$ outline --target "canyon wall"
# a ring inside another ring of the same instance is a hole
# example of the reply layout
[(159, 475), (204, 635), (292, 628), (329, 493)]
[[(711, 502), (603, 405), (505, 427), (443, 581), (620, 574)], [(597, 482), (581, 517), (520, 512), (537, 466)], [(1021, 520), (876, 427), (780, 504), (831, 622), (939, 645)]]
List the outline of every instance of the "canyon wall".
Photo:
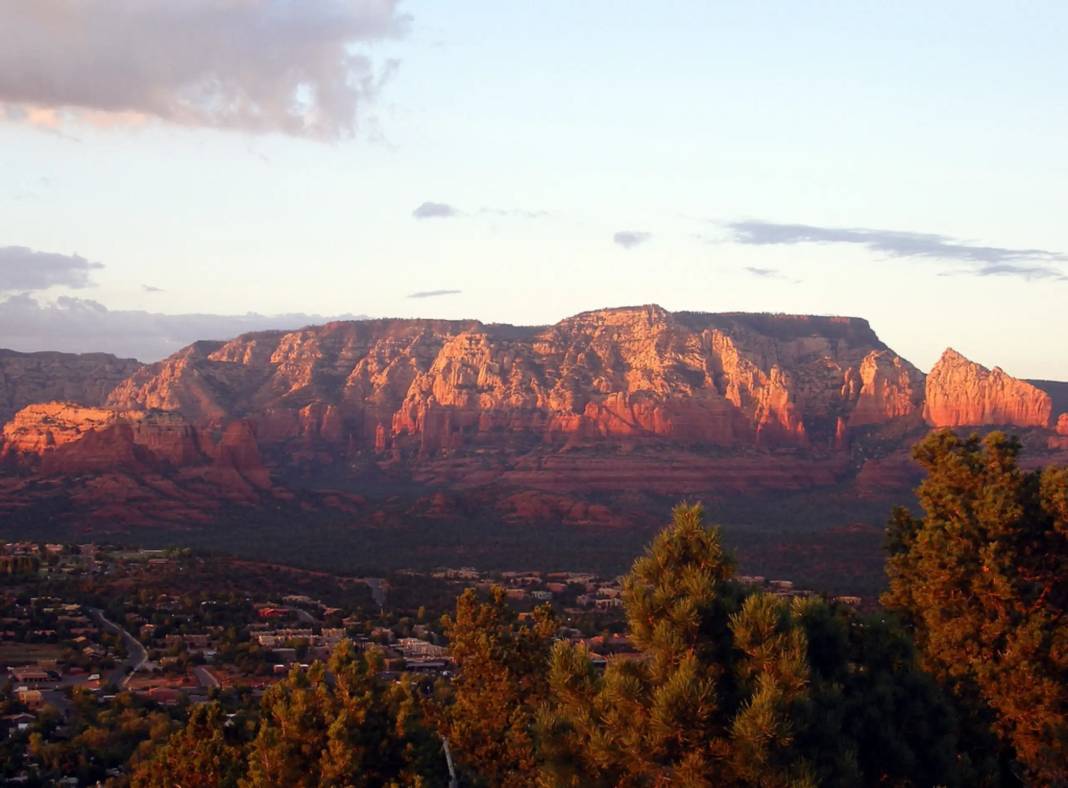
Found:
[[(1000, 426), (1044, 430), (1049, 451), (1068, 450), (1068, 414), (1059, 417), (1048, 391), (947, 351), (927, 376), (882, 343), (863, 319), (762, 314), (669, 312), (655, 305), (585, 312), (551, 326), (521, 327), (472, 321), (368, 320), (248, 334), (226, 341), (195, 343), (161, 362), (147, 366), (111, 358), (15, 353), (14, 377), (0, 381), (0, 401), (24, 405), (8, 417), (0, 435), (0, 515), (63, 495), (75, 503), (72, 511), (112, 522), (208, 522), (225, 503), (360, 508), (360, 494), (380, 495), (383, 482), (399, 491), (400, 517), (441, 517), (493, 512), (508, 521), (535, 515), (581, 523), (623, 522), (642, 496), (678, 499), (810, 490), (851, 484), (860, 497), (908, 491), (918, 479), (907, 450), (929, 427)], [(447, 496), (412, 503), (405, 497), (426, 489), (455, 492), (458, 508), (450, 510)], [(35, 395), (69, 401), (24, 403)]]
[(114, 387), (143, 366), (135, 359), (121, 359), (106, 353), (75, 354), (51, 352), (22, 353), (0, 348), (0, 423), (6, 422), (15, 412), (29, 404), (50, 401), (66, 401), (84, 405), (102, 405)]
[(724, 447), (832, 447), (847, 428), (918, 417), (922, 407), (922, 374), (883, 345), (865, 321), (853, 318), (728, 314), (675, 313), (649, 306), (586, 312), (549, 327), (519, 327), (464, 321), (381, 320), (338, 323), (292, 332), (260, 332), (222, 343), (198, 343), (166, 360), (138, 371), (113, 391), (108, 404), (119, 409), (157, 408), (175, 411), (195, 423), (241, 417), (255, 420), (261, 441), (298, 449), (301, 442), (380, 452), (407, 447), (426, 453), (490, 443), (505, 445), (524, 440), (572, 445), (597, 440), (656, 438)]

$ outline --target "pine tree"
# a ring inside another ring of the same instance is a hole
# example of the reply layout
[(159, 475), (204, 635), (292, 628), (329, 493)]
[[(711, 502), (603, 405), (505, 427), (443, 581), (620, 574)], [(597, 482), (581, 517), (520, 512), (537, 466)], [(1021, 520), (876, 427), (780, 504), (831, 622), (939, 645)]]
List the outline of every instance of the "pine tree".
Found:
[(218, 703), (206, 703), (192, 707), (187, 724), (153, 751), (152, 755), (138, 764), (132, 773), (132, 785), (138, 788), (229, 788), (236, 787), (245, 767), (242, 748), (227, 741), (224, 730), (225, 717)]
[(929, 474), (917, 492), (925, 514), (921, 519), (899, 509), (888, 529), (890, 589), (883, 597), (885, 605), (900, 612), (913, 632), (926, 665), (952, 689), (977, 726), (988, 714), (1000, 739), (1012, 748), (1034, 782), (1049, 784), (1068, 780), (1068, 559), (1068, 469), (1025, 472), (1018, 467), (1019, 441), (998, 433), (964, 440), (947, 431), (933, 434), (917, 446), (913, 455)]
[(376, 651), (357, 653), (347, 639), (336, 647), (328, 666), (316, 661), (306, 671), (295, 668), (286, 679), (274, 685), (263, 695), (261, 724), (249, 751), (248, 774), (242, 784), (250, 787), (339, 785), (352, 786), (418, 786), (442, 775), (445, 766), (435, 734), (424, 720), (414, 686), (406, 680), (390, 684), (377, 677), (383, 663)]
[(536, 764), (532, 729), (535, 711), (547, 696), (547, 667), (549, 646), (557, 625), (548, 605), (535, 609), (531, 624), (519, 622), (517, 614), (507, 602), (503, 588), (494, 587), (488, 600), (482, 600), (473, 589), (468, 589), (457, 599), (455, 617), (445, 617), (444, 625), (456, 671), (446, 702), (439, 708), (440, 732), (449, 742), (453, 755), (466, 773), (495, 786), (526, 786), (536, 784)]
[(553, 649), (550, 667), (551, 706), (539, 718), (545, 743), (545, 780), (556, 785), (636, 785), (659, 784), (713, 785), (730, 783), (730, 714), (737, 690), (727, 668), (731, 649), (730, 616), (738, 607), (738, 590), (727, 582), (733, 570), (715, 529), (705, 528), (701, 506), (680, 505), (674, 510), (672, 526), (661, 532), (625, 579), (623, 597), (631, 637), (644, 659), (612, 662), (600, 676), (583, 650), (560, 642)]
[(700, 506), (677, 506), (670, 526), (657, 537), (624, 581), (624, 603), (631, 636), (641, 653), (638, 660), (613, 661), (599, 674), (583, 649), (557, 642), (550, 659), (550, 701), (539, 715), (540, 751), (544, 784), (556, 786), (852, 786), (862, 784), (958, 784), (968, 773), (958, 756), (956, 719), (940, 690), (919, 668), (905, 638), (887, 625), (813, 598), (784, 599), (757, 592), (747, 594), (731, 580), (732, 561), (721, 546), (717, 529), (705, 527)]

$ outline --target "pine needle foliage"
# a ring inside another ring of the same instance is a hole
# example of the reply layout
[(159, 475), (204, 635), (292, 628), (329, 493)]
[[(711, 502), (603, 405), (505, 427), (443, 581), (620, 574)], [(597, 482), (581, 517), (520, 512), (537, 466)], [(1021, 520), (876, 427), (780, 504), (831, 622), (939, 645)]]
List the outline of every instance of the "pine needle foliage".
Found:
[(507, 602), (504, 589), (498, 586), (491, 589), (488, 599), (482, 599), (474, 589), (467, 589), (457, 600), (454, 616), (446, 616), (443, 623), (455, 664), (455, 675), (445, 699), (436, 712), (442, 736), (448, 740), (455, 758), (471, 782), (496, 786), (528, 786), (536, 784), (537, 769), (533, 725), (535, 711), (546, 700), (548, 687), (546, 667), (551, 640), (558, 626), (549, 606), (536, 608), (529, 623), (520, 622), (517, 613)]

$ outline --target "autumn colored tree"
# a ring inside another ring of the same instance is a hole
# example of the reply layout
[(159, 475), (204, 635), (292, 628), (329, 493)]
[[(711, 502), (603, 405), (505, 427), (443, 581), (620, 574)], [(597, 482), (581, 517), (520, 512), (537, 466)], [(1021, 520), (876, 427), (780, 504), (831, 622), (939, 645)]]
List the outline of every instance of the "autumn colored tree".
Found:
[(186, 725), (153, 751), (150, 757), (138, 763), (132, 774), (131, 783), (136, 788), (233, 788), (245, 771), (244, 753), (240, 747), (227, 741), (224, 728), (225, 716), (218, 703), (205, 703), (192, 707)]
[(470, 779), (495, 786), (526, 786), (536, 784), (537, 768), (532, 728), (537, 707), (547, 698), (547, 670), (549, 649), (557, 624), (548, 606), (541, 606), (534, 611), (529, 622), (519, 622), (517, 612), (507, 603), (503, 587), (493, 587), (488, 599), (481, 599), (473, 588), (458, 596), (454, 617), (446, 616), (443, 623), (457, 671), (446, 696), (437, 711), (441, 733), (448, 741), (455, 759)]
[(998, 736), (1010, 748), (1036, 785), (1068, 782), (1068, 592), (1068, 469), (1021, 470), (1018, 464), (1021, 443), (1000, 433), (963, 439), (948, 431), (932, 434), (917, 446), (913, 455), (928, 473), (917, 493), (925, 515), (920, 519), (903, 510), (896, 511), (888, 531), (889, 558), (887, 564), (890, 588), (883, 597), (884, 605), (899, 612), (910, 627), (927, 667), (955, 693), (963, 708), (980, 721), (988, 713)]

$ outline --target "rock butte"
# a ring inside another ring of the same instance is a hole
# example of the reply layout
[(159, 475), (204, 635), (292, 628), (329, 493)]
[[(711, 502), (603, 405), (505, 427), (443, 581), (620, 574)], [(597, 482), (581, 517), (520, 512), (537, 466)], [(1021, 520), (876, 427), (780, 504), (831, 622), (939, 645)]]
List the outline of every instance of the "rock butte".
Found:
[(969, 360), (952, 349), (947, 349), (927, 377), (924, 416), (928, 423), (937, 427), (952, 427), (970, 425), (1007, 425), (1045, 428), (1049, 427), (1052, 414), (1052, 399), (1048, 393), (1025, 381), (1011, 377), (996, 367), (990, 370)]
[[(584, 312), (551, 326), (524, 327), (468, 321), (376, 320), (341, 322), (297, 330), (250, 333), (225, 342), (197, 342), (157, 364), (141, 365), (100, 355), (55, 361), (53, 385), (37, 359), (32, 388), (19, 381), (18, 367), (0, 382), (0, 401), (23, 405), (27, 395), (76, 403), (28, 404), (4, 428), (0, 455), (10, 473), (48, 475), (97, 473), (164, 480), (186, 496), (192, 479), (205, 490), (230, 484), (235, 501), (287, 495), (271, 477), (371, 464), (425, 484), (462, 488), (503, 486), (497, 505), (503, 516), (519, 518), (525, 512), (592, 524), (610, 519), (604, 507), (581, 501), (581, 495), (604, 490), (646, 490), (664, 495), (794, 488), (837, 483), (864, 464), (859, 490), (873, 490), (909, 479), (908, 463), (850, 454), (853, 441), (877, 434), (902, 449), (927, 426), (1002, 425), (1049, 430), (1053, 414), (1049, 393), (996, 369), (991, 371), (948, 349), (927, 377), (883, 344), (863, 319), (762, 314), (670, 312), (655, 305)], [(73, 366), (81, 370), (79, 383), (61, 379)], [(127, 488), (113, 478), (109, 494)], [(1062, 417), (1056, 428), (1068, 433), (1068, 418)]]

